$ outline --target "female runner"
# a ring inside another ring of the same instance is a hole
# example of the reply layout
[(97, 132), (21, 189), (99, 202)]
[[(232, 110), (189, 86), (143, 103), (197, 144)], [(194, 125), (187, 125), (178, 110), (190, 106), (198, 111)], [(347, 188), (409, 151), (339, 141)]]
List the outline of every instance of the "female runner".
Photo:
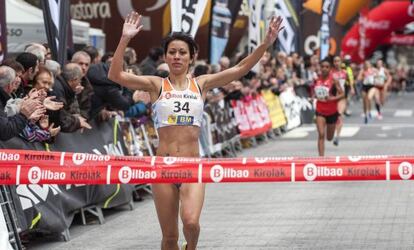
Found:
[(331, 63), (326, 59), (321, 62), (321, 75), (316, 81), (314, 87), (314, 94), (317, 100), (316, 103), (316, 123), (318, 134), (318, 150), (319, 156), (324, 156), (325, 150), (325, 134), (328, 141), (331, 141), (333, 138), (335, 130), (338, 117), (338, 101), (344, 97), (344, 93), (338, 81), (333, 78), (331, 72)]
[(342, 68), (342, 61), (340, 57), (335, 55), (334, 60), (334, 67), (332, 70), (332, 75), (334, 80), (338, 81), (341, 88), (344, 93), (344, 97), (339, 100), (338, 101), (338, 108), (337, 106), (339, 117), (338, 115), (338, 120), (336, 126), (336, 136), (334, 137), (333, 144), (337, 146), (339, 145), (339, 140), (342, 127), (343, 126), (344, 114), (347, 108), (347, 101), (345, 91), (346, 82), (349, 81), (347, 72), (343, 69)]
[[(244, 76), (260, 59), (264, 53), (275, 41), (281, 28), (282, 18), (272, 17), (264, 42), (260, 45), (248, 56), (235, 66), (219, 73), (204, 75), (194, 78), (187, 78), (189, 67), (194, 61), (196, 44), (191, 37), (182, 33), (174, 33), (164, 40), (164, 56), (170, 70), (168, 79), (155, 76), (138, 76), (122, 71), (124, 51), (129, 42), (142, 28), (140, 15), (134, 11), (127, 16), (123, 26), (122, 36), (114, 55), (108, 75), (110, 79), (132, 90), (143, 90), (149, 92), (154, 111), (153, 117), (159, 136), (159, 146), (157, 150), (157, 156), (199, 157), (199, 148), (198, 141), (202, 117), (204, 100), (207, 92), (212, 89), (223, 86)], [(182, 184), (156, 184), (152, 185), (154, 200), (162, 233), (161, 249), (178, 249), (177, 241), (179, 237), (178, 222), (178, 214), (180, 214), (183, 225), (183, 231), (186, 242), (182, 249), (196, 249), (200, 231), (199, 220), (204, 199), (205, 184), (189, 183)]]

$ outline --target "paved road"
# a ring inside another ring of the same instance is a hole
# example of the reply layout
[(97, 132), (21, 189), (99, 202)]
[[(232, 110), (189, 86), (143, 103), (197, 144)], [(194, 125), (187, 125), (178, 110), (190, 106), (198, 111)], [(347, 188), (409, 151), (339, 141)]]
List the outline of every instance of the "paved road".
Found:
[[(400, 181), (388, 182), (375, 182), (275, 183), (223, 184), (211, 184), (207, 186), (206, 200), (201, 220), (202, 230), (198, 249), (398, 249), (414, 249), (414, 182), (404, 182)], [(132, 212), (123, 207), (105, 212), (105, 225), (75, 225), (70, 228), (72, 240), (68, 242), (60, 242), (53, 238), (30, 245), (29, 249), (159, 249), (160, 231), (151, 197), (147, 196), (143, 202), (135, 203), (136, 207)], [(391, 97), (384, 111), (384, 119), (380, 121), (373, 119), (368, 125), (362, 124), (361, 109), (359, 102), (352, 105), (353, 116), (347, 118), (345, 128), (345, 138), (341, 139), (339, 148), (327, 143), (327, 155), (391, 154), (395, 155), (408, 154), (413, 155), (414, 149), (414, 93), (398, 97)], [(271, 141), (242, 152), (241, 156), (313, 156), (317, 155), (316, 142), (316, 132), (313, 125), (305, 125)]]

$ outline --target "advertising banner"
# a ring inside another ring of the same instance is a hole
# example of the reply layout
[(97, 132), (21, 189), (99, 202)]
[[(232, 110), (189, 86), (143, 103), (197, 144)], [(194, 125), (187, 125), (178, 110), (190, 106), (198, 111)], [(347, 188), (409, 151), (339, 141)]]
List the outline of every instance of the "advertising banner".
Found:
[(171, 0), (171, 16), (172, 32), (183, 32), (189, 34), (193, 37), (195, 37), (202, 17), (206, 8), (208, 0), (194, 0), (190, 1), (176, 0)]
[[(262, 13), (263, 1), (261, 0), (249, 0), (250, 17), (249, 20), (249, 27), (248, 40), (249, 38), (248, 47), (248, 53), (250, 54), (261, 42), (260, 25)], [(256, 64), (252, 69), (252, 71), (257, 72), (259, 71), (259, 64)]]
[[(12, 187), (20, 225), (23, 230), (30, 229), (41, 229), (53, 232), (61, 232), (68, 228), (72, 222), (75, 210), (91, 205), (95, 205), (106, 208), (128, 203), (132, 198), (133, 186), (114, 183), (114, 185), (84, 185), (89, 182), (85, 179), (97, 180), (106, 176), (106, 171), (91, 170), (91, 171), (79, 168), (80, 163), (86, 163), (92, 166), (100, 162), (108, 161), (108, 154), (115, 155), (122, 155), (125, 150), (122, 135), (118, 136), (119, 130), (114, 135), (114, 122), (99, 124), (91, 123), (94, 129), (87, 130), (83, 133), (60, 133), (54, 144), (47, 146), (51, 151), (84, 152), (75, 154), (69, 159), (63, 161), (60, 153), (52, 153), (44, 152), (45, 146), (39, 143), (28, 143), (19, 138), (14, 138), (6, 142), (0, 142), (0, 148), (35, 150), (32, 154), (14, 154), (0, 153), (0, 161), (9, 160), (8, 167), (1, 166), (4, 171), (0, 175), (0, 182), (6, 182), (10, 185), (17, 185)], [(18, 175), (29, 180), (31, 185), (21, 185), (24, 181), (9, 182), (10, 177), (19, 179)], [(64, 178), (70, 178), (75, 185), (66, 185)], [(67, 168), (71, 163), (74, 169)], [(50, 165), (59, 167), (58, 171)], [(84, 153), (94, 153), (93, 156)], [(44, 183), (40, 180), (49, 180)], [(107, 184), (97, 182), (94, 184)], [(20, 160), (21, 164), (15, 164)], [(20, 171), (17, 175), (16, 170)]]
[(280, 100), (287, 120), (287, 125), (285, 129), (290, 130), (299, 126), (300, 126), (301, 122), (301, 101), (299, 97), (297, 97), (292, 87), (289, 87), (279, 95)]
[[(121, 36), (124, 19), (131, 11), (135, 11), (142, 15), (142, 20), (143, 28), (136, 39), (131, 40), (129, 46), (136, 49), (138, 61), (140, 61), (146, 57), (151, 48), (161, 46), (163, 38), (167, 36), (172, 30), (170, 1), (162, 0), (147, 1), (117, 0), (112, 1), (106, 0), (71, 0), (71, 18), (79, 20), (89, 22), (92, 28), (101, 28), (106, 35), (106, 49), (114, 52)], [(207, 3), (203, 17), (201, 19), (195, 39), (200, 46), (199, 58), (204, 59), (209, 59), (209, 49), (208, 45), (209, 39), (209, 28), (210, 18), (211, 0), (206, 0)], [(188, 3), (187, 8), (193, 10), (197, 1), (179, 1)]]
[(6, 14), (5, 1), (7, 0), (0, 0), (0, 63), (3, 61), (7, 52), (7, 38), (6, 19)]
[(295, 1), (283, 0), (274, 0), (272, 8), (275, 14), (282, 17), (284, 21), (283, 22), (284, 29), (279, 33), (278, 37), (278, 41), (276, 44), (278, 51), (282, 51), (290, 55), (293, 52), (297, 52), (299, 47), (300, 32), (299, 31), (299, 18), (296, 12), (294, 5)]
[[(22, 174), (19, 180), (26, 183), (33, 183), (33, 177), (37, 176), (38, 184), (65, 182), (70, 185), (74, 180), (71, 175), (63, 176), (70, 171), (105, 171), (98, 178), (83, 176), (83, 181), (90, 184), (109, 183), (120, 183), (124, 184), (145, 182), (152, 183), (173, 183), (250, 182), (291, 182), (304, 181), (308, 182), (315, 181), (367, 181), (414, 180), (413, 172), (414, 158), (410, 156), (394, 156), (380, 155), (356, 156), (306, 157), (276, 157), (210, 158), (162, 157), (155, 156), (149, 157), (110, 156), (106, 161), (92, 160), (100, 155), (86, 154), (85, 160), (76, 164), (73, 160), (75, 154), (62, 152), (46, 152), (15, 150), (0, 150), (0, 173), (10, 170), (13, 163), (21, 167)], [(55, 156), (55, 160), (47, 161), (36, 161), (26, 164), (22, 161), (15, 159), (29, 157), (35, 158), (40, 156), (47, 157)], [(64, 167), (58, 164), (62, 158), (66, 162)], [(33, 166), (36, 162), (41, 164)], [(29, 173), (28, 178), (24, 173)], [(17, 181), (17, 176), (12, 178)], [(60, 174), (63, 178), (59, 179)]]
[[(345, 36), (341, 46), (343, 55), (349, 54), (354, 62), (361, 62), (372, 55), (377, 46), (381, 44), (384, 38), (389, 36), (393, 32), (403, 28), (407, 24), (414, 21), (414, 5), (407, 1), (385, 1), (370, 11), (369, 13), (351, 28)], [(361, 40), (361, 32), (362, 30), (365, 37)]]
[(269, 112), (263, 99), (259, 94), (254, 97), (250, 96), (247, 99), (245, 96), (244, 100), (232, 100), (231, 105), (233, 108), (236, 121), (237, 122), (241, 137), (249, 137), (258, 135), (266, 132), (273, 127), (270, 119)]
[(269, 115), (271, 120), (272, 126), (273, 129), (282, 127), (282, 126), (286, 125), (287, 121), (281, 104), (279, 98), (279, 97), (274, 94), (273, 94), (271, 90), (262, 90), (261, 94), (264, 100), (269, 111)]

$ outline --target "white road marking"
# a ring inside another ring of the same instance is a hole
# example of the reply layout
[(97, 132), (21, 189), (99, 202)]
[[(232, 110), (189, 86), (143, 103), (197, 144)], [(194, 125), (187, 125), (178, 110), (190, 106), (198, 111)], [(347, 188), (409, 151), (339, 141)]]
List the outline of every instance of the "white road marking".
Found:
[(413, 113), (413, 111), (411, 110), (396, 110), (394, 114), (394, 117), (411, 117)]
[(354, 134), (357, 134), (360, 129), (360, 127), (350, 127), (344, 126), (341, 131), (340, 137), (352, 137), (356, 135)]

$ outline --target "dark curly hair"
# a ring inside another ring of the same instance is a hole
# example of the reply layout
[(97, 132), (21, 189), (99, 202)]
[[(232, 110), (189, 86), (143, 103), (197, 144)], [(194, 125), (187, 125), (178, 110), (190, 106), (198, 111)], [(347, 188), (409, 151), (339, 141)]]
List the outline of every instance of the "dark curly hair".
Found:
[(164, 55), (166, 55), (168, 47), (171, 42), (175, 40), (179, 40), (184, 42), (188, 45), (191, 59), (194, 59), (195, 54), (198, 52), (198, 48), (199, 48), (192, 36), (183, 32), (174, 32), (164, 39), (163, 43)]

